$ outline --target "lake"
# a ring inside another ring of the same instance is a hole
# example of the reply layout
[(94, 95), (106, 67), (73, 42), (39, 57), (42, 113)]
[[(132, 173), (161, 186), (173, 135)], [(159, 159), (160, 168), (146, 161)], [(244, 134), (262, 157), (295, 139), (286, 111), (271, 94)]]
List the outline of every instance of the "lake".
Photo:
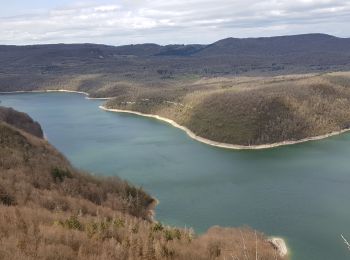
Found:
[(350, 134), (344, 134), (322, 140), (289, 146), (257, 151), (236, 151), (212, 147), (190, 139), (184, 132), (165, 123), (156, 120), (133, 115), (104, 112), (97, 107), (104, 102), (100, 100), (87, 100), (83, 95), (63, 93), (0, 94), (1, 105), (8, 106), (27, 113), (40, 123), (49, 141), (69, 158), (76, 167), (100, 175), (117, 175), (140, 186), (161, 201), (156, 210), (156, 218), (165, 224), (192, 227), (198, 232), (203, 232), (212, 225), (231, 226), (248, 225), (269, 235), (280, 236), (286, 239), (294, 260), (350, 259), (350, 253), (342, 241), (341, 234), (350, 239)]

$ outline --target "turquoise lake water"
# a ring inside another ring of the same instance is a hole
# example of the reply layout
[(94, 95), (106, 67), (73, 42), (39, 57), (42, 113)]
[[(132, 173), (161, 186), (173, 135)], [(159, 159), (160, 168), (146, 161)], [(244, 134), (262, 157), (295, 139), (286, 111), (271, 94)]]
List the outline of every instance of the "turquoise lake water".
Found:
[(0, 105), (13, 107), (30, 115), (41, 124), (49, 141), (69, 158), (76, 167), (101, 175), (117, 175), (139, 185), (160, 200), (156, 213), (157, 219), (167, 224), (192, 227), (198, 232), (202, 232), (212, 225), (231, 226), (248, 225), (269, 235), (280, 236), (286, 239), (292, 253), (292, 260), (335, 260), (350, 259), (350, 254), (341, 238), (341, 234), (350, 239), (350, 134), (344, 134), (319, 141), (259, 151), (237, 151), (211, 147), (193, 140), (180, 130), (157, 120), (131, 115), (101, 111), (98, 107), (103, 101), (85, 99), (83, 95), (63, 93), (43, 93), (41, 94), (18, 94), (0, 95)]

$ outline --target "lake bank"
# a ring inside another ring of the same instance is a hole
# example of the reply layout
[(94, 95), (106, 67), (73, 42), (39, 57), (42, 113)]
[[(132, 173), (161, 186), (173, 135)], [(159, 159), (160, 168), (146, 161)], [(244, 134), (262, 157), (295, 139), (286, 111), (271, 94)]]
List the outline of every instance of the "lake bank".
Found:
[[(116, 109), (108, 108), (102, 105), (103, 106), (99, 106), (100, 109), (111, 112), (132, 114), (145, 117), (152, 118), (165, 122), (177, 128), (182, 130), (191, 138), (199, 142), (212, 146), (220, 148), (235, 150), (258, 150), (267, 149), (290, 145), (303, 143), (313, 141), (321, 140), (330, 137), (342, 134), (350, 131), (350, 128), (332, 132), (327, 134), (311, 137), (309, 137), (297, 140), (277, 142), (276, 143), (256, 145), (241, 145), (219, 142), (208, 139), (197, 135), (192, 131), (186, 127), (179, 124), (173, 120), (154, 114), (147, 114), (135, 111), (129, 110)], [(96, 100), (109, 100), (114, 97), (110, 97), (98, 98), (90, 97), (89, 93), (83, 91), (79, 91), (62, 89), (57, 89), (55, 90), (43, 90), (21, 91), (0, 92), (0, 94), (10, 94), (33, 93), (63, 93), (75, 93), (85, 95), (85, 99)]]
[(70, 93), (74, 93), (81, 94), (86, 96), (86, 99), (97, 100), (108, 100), (113, 98), (114, 97), (110, 97), (98, 98), (90, 97), (90, 94), (86, 92), (80, 91), (71, 90), (61, 89), (57, 89), (55, 90), (38, 90), (24, 91), (20, 91), (0, 92), (0, 94), (13, 94), (30, 93), (53, 93), (57, 92)]
[(152, 118), (165, 122), (177, 128), (182, 130), (190, 137), (195, 140), (208, 145), (221, 148), (236, 150), (256, 150), (273, 148), (290, 145), (308, 142), (311, 141), (321, 140), (329, 137), (334, 136), (350, 131), (350, 129), (345, 129), (340, 131), (336, 131), (328, 134), (312, 137), (302, 139), (293, 141), (285, 141), (276, 143), (259, 145), (253, 145), (249, 146), (232, 144), (219, 142), (207, 139), (199, 136), (186, 127), (179, 124), (173, 120), (153, 114), (147, 114), (135, 111), (129, 110), (125, 110), (108, 108), (102, 105), (103, 106), (99, 106), (100, 109), (111, 112), (132, 114), (145, 117)]

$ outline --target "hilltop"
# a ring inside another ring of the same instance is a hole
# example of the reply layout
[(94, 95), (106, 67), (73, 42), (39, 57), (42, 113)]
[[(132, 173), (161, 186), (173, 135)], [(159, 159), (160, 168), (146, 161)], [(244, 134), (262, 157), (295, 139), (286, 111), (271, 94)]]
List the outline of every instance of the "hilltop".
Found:
[(232, 255), (241, 258), (256, 259), (256, 252), (259, 259), (286, 259), (279, 256), (277, 250), (264, 235), (249, 228), (227, 228), (213, 227), (202, 235), (195, 235), (192, 230), (165, 226), (158, 222), (153, 221), (152, 216), (155, 200), (143, 190), (115, 177), (111, 178), (95, 177), (89, 174), (76, 170), (65, 157), (40, 136), (31, 135), (38, 129), (38, 124), (26, 115), (6, 108), (0, 108), (0, 115), (7, 114), (7, 120), (0, 119), (0, 259), (149, 259), (226, 259)]
[(190, 85), (186, 85), (187, 90), (179, 89), (164, 91), (138, 90), (137, 92), (131, 91), (108, 101), (105, 105), (107, 108), (140, 112), (146, 114), (158, 115), (172, 120), (190, 130), (196, 135), (216, 142), (246, 146), (273, 144), (287, 141), (291, 142), (349, 129), (350, 125), (350, 73), (330, 73), (321, 75), (300, 75), (258, 78), (254, 77), (202, 79)]

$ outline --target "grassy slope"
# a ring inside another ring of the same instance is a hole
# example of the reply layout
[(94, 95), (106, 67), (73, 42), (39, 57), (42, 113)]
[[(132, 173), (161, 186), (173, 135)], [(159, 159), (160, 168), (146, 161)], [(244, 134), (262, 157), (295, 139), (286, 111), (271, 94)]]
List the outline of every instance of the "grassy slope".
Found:
[[(75, 170), (65, 158), (46, 141), (8, 124), (0, 120), (0, 259), (194, 259), (224, 259), (233, 255), (238, 258), (255, 259), (256, 247), (259, 259), (275, 259), (276, 251), (262, 234), (247, 228), (238, 229), (214, 227), (205, 234), (198, 237), (189, 230), (167, 227), (149, 221), (149, 210), (154, 202), (152, 198), (143, 191), (117, 178), (111, 179), (96, 178)], [(13, 121), (19, 115), (12, 111)], [(23, 120), (23, 124), (28, 126), (31, 122)]]
[(303, 75), (256, 78), (223, 78), (199, 80), (198, 82), (185, 85), (186, 91), (183, 87), (176, 90), (146, 91), (121, 95), (107, 103), (107, 107), (131, 110), (145, 113), (156, 114), (172, 119), (188, 128), (198, 135), (215, 141), (243, 145), (251, 145), (266, 144), (290, 140), (296, 140), (329, 133), (350, 127), (350, 72), (339, 72), (320, 75)]

